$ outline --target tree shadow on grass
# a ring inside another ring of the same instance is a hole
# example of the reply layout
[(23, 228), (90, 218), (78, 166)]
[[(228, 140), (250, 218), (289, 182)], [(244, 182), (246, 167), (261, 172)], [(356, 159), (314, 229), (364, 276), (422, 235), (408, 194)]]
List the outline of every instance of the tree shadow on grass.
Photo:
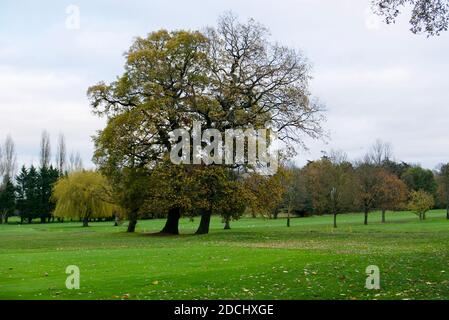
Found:
[(139, 234), (143, 236), (151, 237), (166, 238), (180, 238), (193, 237), (197, 235), (193, 234), (181, 233), (183, 234), (173, 234), (158, 232), (140, 232)]

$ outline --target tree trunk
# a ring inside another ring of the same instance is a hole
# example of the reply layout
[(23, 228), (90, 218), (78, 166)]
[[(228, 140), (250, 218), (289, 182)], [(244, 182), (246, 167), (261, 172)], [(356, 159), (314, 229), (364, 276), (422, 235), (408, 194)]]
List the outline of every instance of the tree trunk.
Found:
[(368, 210), (365, 210), (364, 217), (364, 225), (368, 225)]
[(198, 235), (208, 234), (209, 233), (209, 229), (211, 217), (211, 211), (209, 210), (205, 210), (202, 212), (200, 224), (195, 234)]
[(88, 226), (89, 221), (88, 217), (84, 217), (83, 220), (83, 227), (88, 227), (89, 225)]
[(129, 220), (129, 222), (127, 230), (128, 233), (132, 233), (135, 232), (136, 227), (137, 223), (137, 219), (131, 219), (133, 220)]
[(386, 210), (382, 210), (382, 223), (386, 223)]
[(4, 223), (7, 224), (8, 224), (8, 218), (10, 217), (6, 216), (5, 215)]
[(225, 230), (230, 230), (231, 228), (230, 223), (230, 219), (226, 218), (225, 221), (224, 231)]
[(422, 212), (424, 213), (422, 214), (423, 220), (426, 220), (426, 212)]
[(334, 220), (334, 228), (337, 228), (337, 215), (335, 212), (333, 216)]
[(449, 221), (449, 189), (446, 185), (446, 210), (447, 218)]
[(136, 227), (138, 220), (138, 209), (133, 209), (130, 213), (128, 217), (129, 222), (127, 230), (128, 233), (132, 233), (135, 232)]
[(180, 211), (180, 207), (170, 208), (168, 215), (166, 223), (164, 227), (161, 231), (160, 233), (170, 234), (174, 235), (178, 235), (179, 233), (179, 227)]

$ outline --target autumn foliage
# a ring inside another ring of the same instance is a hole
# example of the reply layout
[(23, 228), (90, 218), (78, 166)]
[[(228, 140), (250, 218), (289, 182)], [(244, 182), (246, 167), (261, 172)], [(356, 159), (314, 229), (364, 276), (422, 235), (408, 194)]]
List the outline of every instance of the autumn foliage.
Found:
[(119, 213), (120, 209), (117, 205), (113, 204), (109, 198), (111, 190), (106, 178), (97, 172), (91, 171), (73, 172), (67, 176), (62, 178), (54, 185), (53, 198), (56, 202), (56, 207), (53, 213), (55, 217), (81, 219), (84, 226), (88, 226), (88, 219), (95, 218), (111, 217), (115, 213)]

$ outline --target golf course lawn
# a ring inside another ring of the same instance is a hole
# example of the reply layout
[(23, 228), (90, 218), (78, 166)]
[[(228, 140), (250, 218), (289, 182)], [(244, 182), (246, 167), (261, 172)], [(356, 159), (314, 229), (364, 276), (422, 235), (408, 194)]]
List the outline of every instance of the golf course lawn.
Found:
[[(126, 224), (114, 228), (111, 222), (91, 223), (89, 228), (82, 228), (80, 222), (22, 225), (16, 224), (0, 225), (0, 299), (391, 299), (449, 299), (449, 221), (445, 219), (445, 211), (428, 212), (428, 220), (420, 222), (412, 212), (387, 213), (387, 224), (380, 224), (380, 213), (370, 213), (370, 225), (363, 226), (363, 214), (350, 214), (338, 216), (339, 229), (332, 230), (332, 216), (293, 219), (291, 228), (287, 228), (285, 219), (272, 220), (247, 218), (232, 222), (232, 230), (225, 231), (219, 218), (213, 218), (210, 235), (198, 236), (192, 235), (200, 220), (182, 220), (180, 224), (181, 236), (171, 237), (150, 235), (163, 227), (164, 220), (139, 221), (136, 234), (126, 234)], [(366, 268), (373, 264), (380, 268), (381, 290), (365, 290)], [(80, 267), (81, 288), (77, 290), (66, 290), (66, 268), (69, 264)]]

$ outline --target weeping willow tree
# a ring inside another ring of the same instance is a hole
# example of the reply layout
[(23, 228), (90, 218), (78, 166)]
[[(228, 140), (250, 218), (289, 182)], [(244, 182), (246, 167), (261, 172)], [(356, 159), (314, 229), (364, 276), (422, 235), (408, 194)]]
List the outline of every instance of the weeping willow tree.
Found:
[(56, 207), (54, 213), (54, 217), (82, 219), (84, 228), (88, 226), (88, 222), (90, 218), (99, 218), (110, 217), (120, 212), (120, 208), (110, 201), (111, 188), (106, 178), (97, 172), (91, 171), (83, 171), (79, 172), (75, 172), (59, 180), (55, 185), (53, 191), (53, 198), (56, 202)]

